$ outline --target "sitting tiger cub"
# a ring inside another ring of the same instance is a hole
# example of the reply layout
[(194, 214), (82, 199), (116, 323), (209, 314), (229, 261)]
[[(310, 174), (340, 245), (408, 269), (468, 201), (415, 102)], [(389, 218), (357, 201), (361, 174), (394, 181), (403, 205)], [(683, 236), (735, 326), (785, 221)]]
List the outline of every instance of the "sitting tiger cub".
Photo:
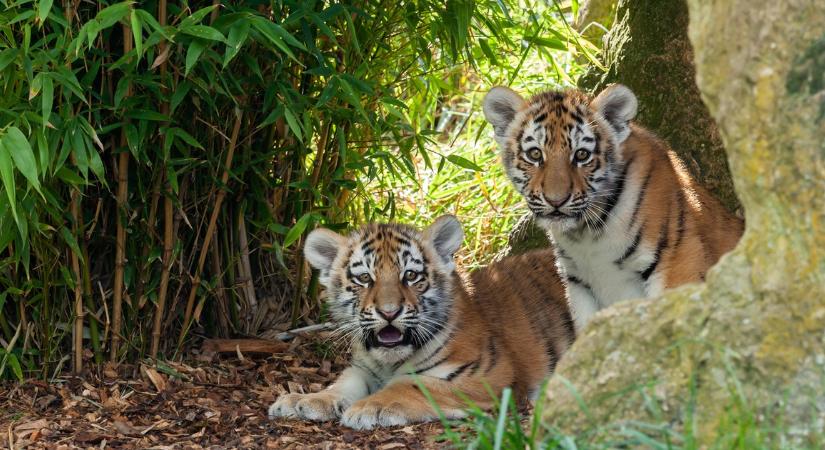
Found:
[(636, 96), (625, 86), (613, 84), (592, 100), (581, 91), (545, 92), (525, 100), (509, 88), (496, 86), (486, 95), (483, 105), (484, 115), (493, 126), (506, 173), (527, 202), (539, 225), (548, 230), (556, 253), (559, 272), (564, 276), (577, 330), (584, 326), (595, 312), (620, 300), (657, 296), (666, 288), (703, 280), (707, 271), (720, 257), (735, 246), (743, 231), (743, 221), (730, 213), (704, 189), (693, 181), (677, 156), (667, 145), (645, 129), (631, 122), (637, 111)]
[(438, 416), (416, 383), (418, 379), (448, 418), (463, 418), (465, 403), (459, 392), (483, 408), (493, 406), (487, 389), (497, 392), (510, 385), (521, 398), (534, 394), (575, 338), (561, 280), (542, 271), (541, 267), (554, 264), (553, 251), (543, 250), (502, 260), (463, 278), (456, 270), (454, 256), (464, 238), (461, 226), (454, 216), (442, 216), (422, 233), (408, 226), (396, 224), (371, 224), (345, 237), (325, 229), (314, 230), (306, 239), (305, 254), (311, 265), (320, 270), (320, 281), (326, 288), (328, 307), (342, 337), (351, 340), (352, 363), (329, 388), (317, 393), (282, 395), (269, 409), (269, 417), (291, 417), (319, 421), (341, 418), (342, 424), (359, 430), (433, 420)]

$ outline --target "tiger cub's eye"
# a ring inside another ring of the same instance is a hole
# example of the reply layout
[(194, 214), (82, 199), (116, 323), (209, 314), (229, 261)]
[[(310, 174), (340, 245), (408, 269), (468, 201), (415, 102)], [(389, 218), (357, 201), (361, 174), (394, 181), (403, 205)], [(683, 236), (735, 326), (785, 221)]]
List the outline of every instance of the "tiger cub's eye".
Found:
[(526, 154), (529, 160), (533, 162), (541, 162), (542, 160), (542, 153), (540, 149), (534, 147), (534, 148), (529, 149)]
[(575, 152), (574, 157), (575, 161), (578, 162), (583, 162), (587, 160), (590, 156), (591, 152), (587, 150), (583, 149), (580, 149)]
[(368, 284), (372, 281), (371, 276), (367, 273), (362, 273), (356, 277), (359, 282), (363, 284)]
[(404, 275), (404, 279), (407, 281), (411, 282), (416, 280), (419, 276), (418, 272), (411, 270), (407, 270)]

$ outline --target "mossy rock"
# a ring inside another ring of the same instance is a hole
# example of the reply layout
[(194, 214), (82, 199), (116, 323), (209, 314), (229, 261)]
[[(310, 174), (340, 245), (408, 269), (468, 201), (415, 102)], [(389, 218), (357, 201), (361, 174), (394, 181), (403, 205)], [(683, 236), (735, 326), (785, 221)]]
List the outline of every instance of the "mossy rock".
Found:
[(736, 188), (746, 213), (746, 231), (738, 246), (708, 273), (706, 284), (682, 286), (657, 299), (622, 302), (597, 314), (562, 361), (549, 384), (544, 419), (562, 432), (604, 442), (617, 437), (632, 424), (650, 424), (695, 437), (698, 449), (724, 445), (725, 433), (744, 429), (771, 448), (817, 447), (825, 441), (825, 236), (825, 92), (821, 76), (825, 57), (825, 10), (815, 2), (774, 2), (770, 0), (690, 0), (690, 36), (695, 52), (697, 83), (725, 141)]

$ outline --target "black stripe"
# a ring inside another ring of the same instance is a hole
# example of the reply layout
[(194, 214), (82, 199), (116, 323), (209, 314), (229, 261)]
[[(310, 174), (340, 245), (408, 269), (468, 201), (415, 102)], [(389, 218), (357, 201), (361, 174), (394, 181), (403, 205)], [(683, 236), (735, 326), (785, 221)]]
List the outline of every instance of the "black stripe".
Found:
[(606, 224), (608, 216), (617, 203), (624, 189), (626, 176), (633, 161), (632, 157), (624, 166), (621, 173), (617, 184), (614, 188), (614, 190), (608, 198), (605, 204), (597, 227), (600, 228)]
[(677, 221), (677, 232), (676, 241), (674, 245), (674, 249), (679, 246), (686, 230), (685, 226), (686, 218), (686, 207), (684, 203), (684, 197), (682, 192), (678, 190), (677, 195), (677, 205), (679, 209), (679, 213)]
[(490, 355), (489, 363), (485, 370), (485, 374), (489, 373), (495, 366), (497, 362), (497, 348), (495, 344), (495, 338), (491, 335), (488, 342), (488, 352)]
[(366, 371), (370, 373), (376, 380), (380, 380), (381, 378), (370, 368), (359, 364), (353, 363), (352, 366)]
[(667, 245), (668, 239), (667, 234), (669, 221), (665, 220), (661, 229), (655, 252), (653, 261), (646, 269), (639, 273), (639, 274), (644, 281), (647, 281), (655, 270), (659, 262), (662, 252)]
[(639, 243), (640, 243), (644, 226), (639, 228), (639, 229), (632, 243), (618, 259), (614, 263), (621, 267), (622, 263), (634, 253), (638, 247)]
[(461, 366), (451, 373), (446, 376), (445, 379), (446, 381), (450, 381), (461, 374), (462, 373), (470, 367), (473, 366), (478, 366), (478, 361), (472, 361), (474, 362), (467, 363)]
[(450, 354), (448, 354), (434, 363), (422, 369), (418, 369), (413, 372), (415, 374), (420, 374), (429, 370), (445, 362), (450, 356)]
[(536, 122), (540, 122), (544, 121), (547, 117), (547, 113), (546, 112), (542, 112), (542, 113), (535, 117), (533, 121), (534, 123)]
[(645, 196), (647, 188), (651, 178), (654, 169), (652, 163), (647, 174), (638, 194), (637, 195), (636, 203), (632, 214), (630, 223), (626, 229), (632, 229), (637, 219), (637, 216), (640, 209), (641, 204)]
[(567, 278), (566, 276), (568, 282), (571, 283), (576, 284), (588, 289), (588, 290), (592, 290), (589, 284), (578, 278), (577, 277), (568, 275)]

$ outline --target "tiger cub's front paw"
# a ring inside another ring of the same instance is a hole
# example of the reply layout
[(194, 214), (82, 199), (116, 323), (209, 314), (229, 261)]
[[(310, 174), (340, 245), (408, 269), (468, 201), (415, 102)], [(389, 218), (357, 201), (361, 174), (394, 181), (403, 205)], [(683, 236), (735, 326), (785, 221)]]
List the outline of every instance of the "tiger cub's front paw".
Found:
[(341, 419), (341, 423), (348, 427), (361, 430), (366, 429), (372, 429), (379, 426), (389, 426), (404, 425), (416, 421), (421, 421), (421, 418), (413, 418), (401, 402), (395, 402), (385, 403), (380, 401), (367, 398), (356, 402), (350, 407), (344, 411)]
[(347, 405), (342, 397), (336, 394), (330, 392), (322, 391), (322, 392), (307, 394), (285, 394), (278, 398), (276, 402), (269, 407), (268, 414), (270, 419), (274, 419), (279, 417), (296, 418), (315, 421), (328, 421), (338, 418)]

